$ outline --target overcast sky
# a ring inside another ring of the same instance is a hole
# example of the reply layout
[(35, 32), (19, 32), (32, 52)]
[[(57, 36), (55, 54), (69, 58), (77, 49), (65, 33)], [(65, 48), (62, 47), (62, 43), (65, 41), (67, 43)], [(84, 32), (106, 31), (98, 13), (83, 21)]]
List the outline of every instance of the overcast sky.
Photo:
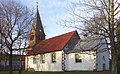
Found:
[[(38, 5), (39, 11), (43, 26), (44, 26), (44, 30), (47, 38), (53, 37), (57, 35), (58, 35), (72, 31), (76, 30), (75, 29), (67, 28), (58, 24), (56, 23), (58, 23), (68, 15), (69, 15), (69, 11), (67, 9), (69, 5), (71, 2), (72, 1), (76, 1), (74, 0), (38, 0)], [(36, 13), (36, 8), (37, 2), (36, 4), (37, 0), (18, 0), (21, 2), (25, 5), (27, 5), (30, 9), (34, 9), (35, 10), (34, 12)]]

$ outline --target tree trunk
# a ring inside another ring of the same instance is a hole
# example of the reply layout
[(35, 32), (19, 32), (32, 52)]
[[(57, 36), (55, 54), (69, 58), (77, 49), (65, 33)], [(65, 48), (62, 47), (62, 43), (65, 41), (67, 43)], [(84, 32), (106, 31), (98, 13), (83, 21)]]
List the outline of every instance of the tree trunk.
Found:
[(111, 46), (111, 54), (112, 60), (111, 67), (112, 65), (111, 70), (111, 74), (117, 74), (117, 48), (114, 46), (116, 45), (114, 36), (114, 32), (112, 30), (111, 32), (110, 38)]
[(112, 65), (111, 74), (117, 74), (117, 51), (115, 39), (116, 36), (114, 35), (116, 35), (115, 32), (116, 31), (114, 27), (115, 27), (114, 18), (115, 20), (114, 15), (114, 11), (115, 13), (114, 7), (115, 3), (114, 5), (114, 0), (109, 0), (110, 2), (110, 24), (111, 30), (110, 28), (111, 35), (110, 35), (111, 49), (112, 63), (111, 62)]
[(9, 74), (12, 74), (12, 50), (10, 50), (9, 61)]
[(111, 65), (112, 63), (111, 74), (117, 74), (117, 54), (115, 54), (115, 50), (114, 52), (115, 48), (112, 52), (112, 61)]
[(19, 70), (19, 74), (21, 74), (22, 70), (22, 64), (21, 55), (20, 57), (20, 61)]
[(7, 55), (5, 55), (5, 63), (4, 68), (5, 72), (6, 70), (7, 64), (6, 66), (7, 60)]

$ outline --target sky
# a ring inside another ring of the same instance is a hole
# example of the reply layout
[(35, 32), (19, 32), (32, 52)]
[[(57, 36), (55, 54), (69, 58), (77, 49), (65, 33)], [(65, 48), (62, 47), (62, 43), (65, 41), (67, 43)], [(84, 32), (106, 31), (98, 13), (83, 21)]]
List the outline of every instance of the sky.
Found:
[(59, 24), (59, 22), (60, 22), (66, 18), (66, 16), (70, 15), (69, 14), (69, 11), (67, 9), (71, 2), (76, 0), (18, 0), (21, 2), (21, 3), (27, 6), (29, 7), (27, 8), (34, 9), (35, 14), (36, 12), (37, 4), (36, 2), (38, 1), (38, 7), (40, 15), (42, 21), (42, 25), (43, 25), (46, 36), (46, 38), (49, 38), (62, 34), (72, 31), (76, 30), (75, 29), (66, 27)]

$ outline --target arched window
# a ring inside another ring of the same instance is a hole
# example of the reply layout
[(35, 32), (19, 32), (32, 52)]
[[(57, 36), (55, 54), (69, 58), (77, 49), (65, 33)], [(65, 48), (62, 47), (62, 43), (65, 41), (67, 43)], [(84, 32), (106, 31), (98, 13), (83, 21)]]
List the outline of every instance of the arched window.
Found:
[(45, 63), (45, 54), (41, 54), (41, 59), (42, 63)]
[(105, 61), (105, 56), (103, 56), (103, 60)]
[(34, 35), (30, 35), (30, 41), (34, 40)]
[(51, 59), (52, 63), (55, 63), (56, 61), (56, 53), (51, 53)]
[(105, 70), (105, 64), (103, 64), (103, 70)]
[(35, 55), (33, 58), (33, 64), (36, 64), (37, 62), (37, 57)]

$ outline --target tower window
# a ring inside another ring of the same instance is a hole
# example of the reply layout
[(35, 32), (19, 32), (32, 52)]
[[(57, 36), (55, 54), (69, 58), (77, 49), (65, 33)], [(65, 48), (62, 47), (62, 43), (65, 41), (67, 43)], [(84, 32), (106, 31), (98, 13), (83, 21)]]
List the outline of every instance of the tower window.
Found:
[(38, 40), (41, 40), (41, 38), (39, 34), (38, 36)]
[(31, 35), (30, 37), (30, 41), (34, 40), (34, 35)]

